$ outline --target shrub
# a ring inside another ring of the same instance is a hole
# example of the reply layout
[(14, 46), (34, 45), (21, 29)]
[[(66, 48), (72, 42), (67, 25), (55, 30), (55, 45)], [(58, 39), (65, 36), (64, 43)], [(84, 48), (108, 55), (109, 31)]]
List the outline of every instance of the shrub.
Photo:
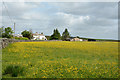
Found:
[[(30, 40), (28, 38), (24, 37), (15, 37), (15, 39), (20, 40)], [(13, 36), (12, 38), (14, 38)]]
[(12, 77), (17, 77), (19, 75), (23, 75), (24, 68), (19, 66), (16, 66), (10, 65), (8, 66), (7, 66), (4, 72), (4, 76), (6, 74), (11, 74)]
[(30, 40), (28, 38), (24, 37), (20, 38), (17, 39), (21, 40)]

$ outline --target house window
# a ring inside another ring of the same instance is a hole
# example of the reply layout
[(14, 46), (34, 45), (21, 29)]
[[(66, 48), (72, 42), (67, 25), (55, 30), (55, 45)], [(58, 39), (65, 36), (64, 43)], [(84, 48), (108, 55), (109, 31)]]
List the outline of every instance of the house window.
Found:
[(42, 40), (44, 40), (44, 37), (42, 37)]

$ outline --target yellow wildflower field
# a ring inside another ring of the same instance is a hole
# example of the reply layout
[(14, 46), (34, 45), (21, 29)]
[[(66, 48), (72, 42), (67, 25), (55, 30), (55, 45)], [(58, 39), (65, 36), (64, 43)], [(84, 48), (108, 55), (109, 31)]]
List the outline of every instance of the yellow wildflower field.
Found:
[[(9, 46), (2, 50), (2, 64), (3, 70), (2, 72), (4, 73), (5, 68), (10, 65), (15, 65), (22, 66), (25, 68), (24, 75), (20, 75), (16, 77), (23, 78), (116, 78), (119, 76), (118, 71), (119, 70), (118, 65), (118, 42), (76, 42), (58, 41), (54, 41), (46, 42), (48, 41), (44, 42), (17, 42), (9, 45)], [(12, 77), (9, 75), (3, 75), (3, 77), (7, 77), (5, 78)]]

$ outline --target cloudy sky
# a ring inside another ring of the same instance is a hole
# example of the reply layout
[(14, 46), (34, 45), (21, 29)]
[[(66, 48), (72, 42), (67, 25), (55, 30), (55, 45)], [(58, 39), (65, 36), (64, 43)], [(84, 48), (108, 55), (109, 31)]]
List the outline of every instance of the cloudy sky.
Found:
[(72, 36), (76, 36), (92, 38), (113, 39), (118, 39), (118, 3), (116, 2), (6, 2), (5, 4), (7, 8), (12, 19), (12, 22), (8, 16), (7, 11), (4, 5), (2, 7), (2, 20), (3, 26), (7, 27), (9, 26), (13, 28), (13, 22), (17, 23), (16, 24), (16, 34), (20, 33), (24, 30), (28, 30), (32, 29), (33, 33), (37, 32), (41, 33), (42, 32), (46, 35), (50, 35), (53, 33), (53, 29), (57, 28), (62, 35), (62, 33), (66, 27), (68, 29), (71, 35)]

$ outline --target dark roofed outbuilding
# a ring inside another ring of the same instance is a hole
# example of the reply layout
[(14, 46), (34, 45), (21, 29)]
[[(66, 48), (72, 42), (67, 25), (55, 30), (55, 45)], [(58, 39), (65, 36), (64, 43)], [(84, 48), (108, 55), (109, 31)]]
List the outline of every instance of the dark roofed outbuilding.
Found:
[(97, 41), (94, 39), (88, 39), (88, 41)]

